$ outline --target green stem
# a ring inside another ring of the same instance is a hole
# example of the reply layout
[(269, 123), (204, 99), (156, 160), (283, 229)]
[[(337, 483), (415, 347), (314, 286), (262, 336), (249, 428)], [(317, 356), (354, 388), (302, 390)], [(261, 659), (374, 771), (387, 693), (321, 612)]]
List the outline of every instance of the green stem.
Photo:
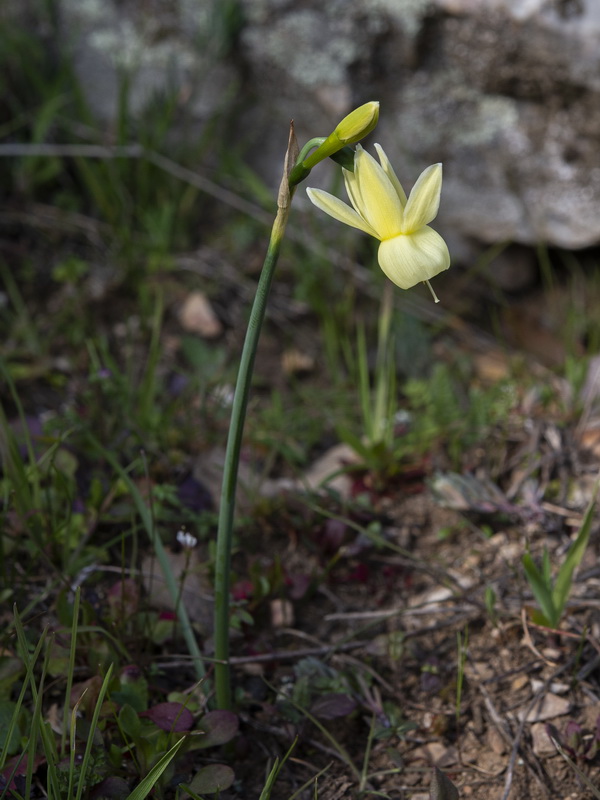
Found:
[(289, 214), (292, 192), (288, 185), (288, 175), (296, 157), (295, 138), (291, 129), (285, 167), (278, 198), (278, 208), (249, 320), (241, 357), (232, 409), (225, 459), (218, 525), (215, 568), (215, 677), (216, 701), (219, 709), (231, 708), (231, 690), (229, 660), (229, 619), (230, 567), (238, 469), (245, 418), (256, 352), (266, 308), (270, 288)]

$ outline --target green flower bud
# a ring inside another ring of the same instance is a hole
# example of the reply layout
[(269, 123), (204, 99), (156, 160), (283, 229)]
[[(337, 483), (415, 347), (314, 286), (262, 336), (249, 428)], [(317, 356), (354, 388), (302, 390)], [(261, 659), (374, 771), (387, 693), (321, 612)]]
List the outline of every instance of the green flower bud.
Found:
[(379, 116), (379, 102), (371, 101), (354, 110), (339, 123), (335, 129), (315, 151), (302, 162), (303, 167), (310, 170), (318, 163), (337, 152), (347, 145), (353, 144), (359, 141), (371, 132), (377, 124)]
[(358, 142), (372, 131), (377, 126), (379, 115), (379, 102), (375, 101), (371, 101), (359, 107), (346, 116), (337, 126), (334, 133), (343, 145), (350, 145)]

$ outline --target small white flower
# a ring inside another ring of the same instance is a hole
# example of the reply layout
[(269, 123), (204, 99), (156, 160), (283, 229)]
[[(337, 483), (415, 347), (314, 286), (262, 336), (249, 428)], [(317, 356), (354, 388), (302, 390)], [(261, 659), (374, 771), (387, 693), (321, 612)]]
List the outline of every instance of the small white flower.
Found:
[(179, 530), (176, 536), (177, 540), (184, 548), (189, 549), (193, 549), (198, 544), (197, 539), (193, 535), (188, 532), (183, 530)]

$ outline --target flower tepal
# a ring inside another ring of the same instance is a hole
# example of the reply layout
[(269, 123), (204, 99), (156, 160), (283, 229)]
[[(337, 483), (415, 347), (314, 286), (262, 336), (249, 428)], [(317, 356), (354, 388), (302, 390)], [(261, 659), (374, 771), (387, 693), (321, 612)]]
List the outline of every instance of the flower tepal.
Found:
[(354, 159), (354, 172), (343, 170), (345, 184), (351, 206), (323, 190), (308, 188), (307, 193), (313, 204), (339, 221), (359, 229), (380, 240), (378, 262), (384, 273), (400, 288), (407, 289), (422, 281), (426, 282), (450, 266), (450, 256), (445, 240), (427, 224), (437, 216), (440, 198), (442, 175), (442, 164), (436, 164), (429, 167), (420, 175), (408, 198), (383, 149), (376, 144), (379, 163), (358, 144)]

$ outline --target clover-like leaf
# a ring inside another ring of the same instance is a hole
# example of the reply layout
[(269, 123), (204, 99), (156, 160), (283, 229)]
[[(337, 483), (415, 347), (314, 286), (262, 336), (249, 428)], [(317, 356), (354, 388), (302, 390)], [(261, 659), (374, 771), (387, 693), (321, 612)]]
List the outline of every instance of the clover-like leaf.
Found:
[(313, 715), (324, 720), (328, 720), (346, 716), (355, 710), (357, 704), (354, 699), (347, 694), (343, 693), (327, 693), (318, 698), (312, 705), (310, 710)]
[(235, 779), (235, 775), (233, 771), (229, 766), (222, 764), (213, 764), (202, 768), (194, 777), (189, 786), (182, 785), (182, 788), (190, 790), (196, 794), (213, 794), (228, 789), (233, 783)]
[(179, 703), (173, 702), (165, 702), (156, 705), (146, 711), (141, 713), (140, 716), (149, 718), (158, 727), (165, 731), (184, 732), (191, 730), (194, 722), (193, 716), (189, 710)]
[(238, 717), (233, 712), (224, 710), (216, 710), (208, 713), (201, 719), (198, 728), (204, 734), (195, 738), (194, 748), (205, 748), (220, 745), (230, 741), (238, 733), (239, 723)]

